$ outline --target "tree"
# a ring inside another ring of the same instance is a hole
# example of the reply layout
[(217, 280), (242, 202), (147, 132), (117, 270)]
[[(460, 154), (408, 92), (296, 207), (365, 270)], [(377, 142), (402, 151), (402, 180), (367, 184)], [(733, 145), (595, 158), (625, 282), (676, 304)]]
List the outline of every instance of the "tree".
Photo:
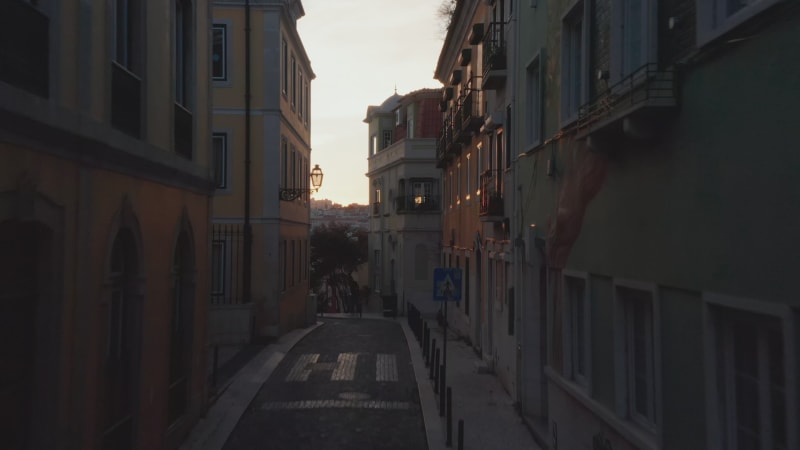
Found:
[(437, 16), (440, 21), (441, 29), (443, 35), (446, 34), (449, 27), (452, 21), (456, 6), (458, 0), (442, 0), (437, 10)]
[(313, 229), (310, 237), (311, 251), (311, 271), (310, 280), (312, 288), (318, 288), (322, 280), (326, 278), (334, 278), (339, 274), (345, 274), (349, 277), (362, 264), (368, 261), (368, 235), (366, 230), (346, 224), (331, 223), (321, 225)]

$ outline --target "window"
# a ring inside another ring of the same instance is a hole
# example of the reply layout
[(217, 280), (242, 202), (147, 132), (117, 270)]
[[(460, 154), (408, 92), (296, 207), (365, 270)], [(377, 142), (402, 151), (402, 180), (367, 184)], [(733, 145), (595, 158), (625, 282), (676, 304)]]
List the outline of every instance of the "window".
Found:
[(561, 92), (561, 112), (562, 126), (577, 119), (578, 109), (586, 100), (586, 91), (588, 83), (587, 76), (588, 70), (586, 62), (587, 34), (585, 24), (589, 22), (584, 19), (584, 2), (580, 2), (562, 19), (562, 41), (561, 45), (562, 57), (561, 63), (562, 67), (561, 76), (562, 87)]
[(702, 45), (742, 24), (760, 12), (780, 2), (780, 0), (709, 0), (697, 2), (697, 37), (698, 45)]
[(194, 262), (192, 258), (192, 243), (187, 232), (180, 233), (174, 254), (173, 275), (174, 273), (170, 344), (170, 361), (168, 379), (169, 392), (168, 397), (168, 415), (169, 423), (173, 424), (186, 413), (188, 402), (190, 371), (190, 356), (192, 340), (192, 312)]
[[(476, 147), (477, 165), (477, 174), (479, 178), (483, 173), (484, 162), (483, 160), (484, 156), (483, 147), (483, 143), (479, 142)], [(475, 195), (481, 196), (481, 187), (479, 182), (476, 186), (477, 190)]]
[(383, 133), (383, 144), (381, 148), (384, 149), (392, 145), (392, 140), (393, 134), (392, 130), (384, 130)]
[(282, 291), (285, 291), (287, 287), (288, 275), (288, 260), (287, 241), (283, 240), (281, 243), (280, 254), (280, 258), (282, 267), (281, 276), (281, 285)]
[(565, 366), (564, 370), (565, 376), (583, 386), (588, 388), (589, 342), (589, 301), (586, 277), (581, 276), (565, 275), (563, 279), (564, 283), (564, 294), (566, 310), (564, 328), (565, 332), (564, 341), (565, 348), (564, 357)]
[(458, 206), (461, 202), (461, 194), (462, 190), (461, 181), (462, 176), (461, 163), (459, 162), (456, 167), (456, 184), (455, 201)]
[(292, 55), (291, 60), (291, 104), (294, 109), (296, 107), (297, 99), (297, 67), (296, 60), (294, 55)]
[(381, 292), (381, 278), (380, 274), (381, 269), (380, 250), (374, 250), (373, 259), (373, 288), (375, 292)]
[(619, 392), (625, 397), (618, 405), (625, 417), (651, 431), (655, 431), (656, 423), (656, 366), (655, 348), (654, 291), (620, 284), (615, 288), (618, 326), (617, 344)]
[(227, 81), (228, 77), (227, 64), (227, 25), (223, 24), (214, 24), (212, 27), (212, 79), (215, 81)]
[(290, 262), (291, 272), (291, 282), (290, 286), (295, 286), (296, 282), (296, 241), (292, 239), (291, 244), (291, 258)]
[(304, 118), (304, 123), (307, 127), (309, 125), (310, 111), (310, 98), (309, 100), (310, 90), (309, 82), (307, 79), (304, 83), (304, 94), (303, 98), (305, 103), (304, 108), (305, 113)]
[(464, 312), (466, 316), (469, 316), (470, 310), (470, 258), (465, 256), (464, 279)]
[(141, 55), (135, 54), (139, 49), (137, 43), (139, 37), (137, 33), (138, 27), (138, 19), (137, 15), (138, 11), (136, 8), (137, 2), (129, 0), (115, 0), (113, 9), (114, 17), (113, 40), (114, 38), (114, 53), (113, 58), (118, 64), (132, 72), (136, 72), (135, 67), (135, 63)]
[(217, 189), (224, 189), (228, 188), (227, 165), (228, 156), (227, 151), (227, 133), (213, 133), (212, 137), (212, 141), (214, 164), (214, 176), (215, 184)]
[(412, 179), (410, 184), (411, 184), (413, 200), (415, 207), (422, 207), (434, 201), (433, 195), (434, 183), (432, 180), (421, 181)]
[(472, 174), (471, 159), (471, 155), (469, 152), (465, 157), (465, 192), (464, 197), (465, 195), (465, 200), (470, 200), (471, 196), (471, 186)]
[(297, 179), (298, 181), (297, 172), (297, 153), (296, 148), (292, 144), (290, 154), (291, 158), (290, 163), (290, 171), (289, 186), (293, 189), (297, 188)]
[(378, 151), (379, 150), (378, 145), (377, 135), (372, 135), (370, 141), (370, 154), (375, 155)]
[(507, 310), (508, 322), (507, 333), (509, 336), (513, 336), (515, 332), (515, 290), (513, 286), (507, 290), (508, 304), (508, 312)]
[(408, 116), (406, 126), (406, 136), (409, 140), (415, 138), (415, 118), (413, 109), (409, 106), (408, 112)]
[(722, 448), (735, 450), (768, 448), (773, 449), (796, 448), (798, 430), (790, 425), (797, 422), (797, 407), (792, 380), (797, 380), (796, 369), (791, 362), (796, 346), (792, 332), (794, 319), (789, 308), (754, 300), (736, 299), (721, 295), (707, 294), (709, 323), (711, 327), (707, 357), (711, 363), (707, 381), (710, 422), (714, 424), (711, 438)]
[(280, 184), (281, 187), (286, 188), (290, 186), (288, 186), (289, 178), (289, 155), (287, 139), (284, 136), (281, 141), (282, 153), (281, 159), (282, 165), (281, 177)]
[(282, 38), (281, 53), (282, 68), (281, 79), (282, 93), (285, 98), (288, 94), (289, 67), (288, 52), (288, 46), (285, 38)]
[(379, 214), (380, 212), (381, 200), (381, 192), (380, 188), (376, 188), (374, 191), (373, 202), (373, 214)]
[(212, 254), (211, 252), (212, 274), (211, 283), (213, 303), (219, 303), (224, 299), (226, 286), (225, 285), (225, 279), (226, 267), (225, 263), (226, 251), (226, 241), (223, 239), (214, 239), (212, 242)]
[(192, 10), (191, 3), (187, 0), (177, 0), (175, 4), (175, 77), (174, 81), (175, 97), (175, 101), (188, 109), (190, 96), (191, 55), (193, 35), (194, 35), (192, 21)]
[(526, 91), (525, 106), (526, 114), (525, 123), (527, 124), (526, 131), (527, 144), (531, 148), (535, 147), (541, 144), (542, 138), (542, 97), (541, 58), (538, 54), (527, 66), (526, 77)]
[(303, 98), (304, 91), (301, 86), (304, 86), (304, 76), (302, 71), (299, 71), (298, 77), (301, 88), (297, 90), (299, 95), (298, 108), (298, 116), (302, 121), (304, 113), (303, 106), (304, 108), (304, 96)]
[(612, 81), (616, 82), (634, 72), (648, 62), (656, 62), (655, 38), (657, 13), (654, 0), (615, 0), (612, 9), (611, 40), (612, 44), (611, 55), (611, 73)]

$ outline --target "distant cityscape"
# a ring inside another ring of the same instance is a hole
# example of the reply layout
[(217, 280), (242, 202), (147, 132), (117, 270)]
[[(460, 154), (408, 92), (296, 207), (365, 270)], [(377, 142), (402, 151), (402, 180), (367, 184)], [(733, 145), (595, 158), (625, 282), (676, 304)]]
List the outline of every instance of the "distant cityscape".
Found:
[(348, 224), (354, 227), (358, 228), (369, 229), (369, 205), (365, 205), (354, 203), (345, 206), (328, 199), (311, 199), (311, 228), (313, 229), (322, 224), (338, 223), (343, 224)]

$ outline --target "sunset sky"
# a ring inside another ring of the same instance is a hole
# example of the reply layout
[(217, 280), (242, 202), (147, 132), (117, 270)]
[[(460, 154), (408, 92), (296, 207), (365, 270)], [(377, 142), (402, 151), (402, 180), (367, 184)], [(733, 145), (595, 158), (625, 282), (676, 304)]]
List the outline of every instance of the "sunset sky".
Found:
[(342, 204), (356, 203), (367, 204), (369, 196), (367, 170), (368, 128), (363, 121), (368, 105), (379, 105), (397, 89), (399, 95), (423, 88), (437, 88), (441, 85), (433, 77), (444, 34), (436, 13), (440, 0), (302, 0), (306, 15), (298, 21), (298, 29), (317, 78), (312, 83), (312, 136), (312, 164), (319, 164), (325, 174), (322, 188), (313, 198), (329, 199)]

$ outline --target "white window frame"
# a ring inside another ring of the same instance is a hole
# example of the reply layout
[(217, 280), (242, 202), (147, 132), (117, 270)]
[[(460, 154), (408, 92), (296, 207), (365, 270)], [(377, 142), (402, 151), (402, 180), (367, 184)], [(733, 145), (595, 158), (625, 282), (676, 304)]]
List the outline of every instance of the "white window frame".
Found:
[(384, 149), (392, 145), (393, 137), (393, 131), (391, 130), (383, 130), (382, 133), (383, 144), (382, 145), (382, 149)]
[[(661, 358), (660, 302), (656, 284), (633, 280), (614, 278), (613, 283), (615, 346), (615, 406), (619, 416), (637, 425), (644, 430), (660, 437), (663, 405), (661, 390), (662, 383), (661, 379), (662, 365)], [(620, 296), (620, 288), (642, 291), (650, 295), (651, 316), (652, 364), (652, 412), (653, 417), (646, 417), (637, 412), (635, 406), (635, 385), (630, 381), (632, 377), (633, 363), (626, 349), (630, 336), (628, 310), (627, 302)]]
[[(719, 354), (718, 337), (726, 326), (726, 310), (736, 313), (751, 313), (779, 320), (783, 338), (785, 396), (786, 402), (786, 416), (787, 448), (800, 448), (800, 433), (795, 425), (798, 420), (798, 377), (797, 342), (796, 325), (797, 319), (796, 314), (789, 305), (710, 292), (703, 292), (704, 310), (704, 333), (706, 400), (706, 409), (708, 428), (707, 438), (708, 448), (717, 449), (725, 442), (730, 444), (728, 448), (736, 450), (730, 433), (729, 424), (723, 421), (722, 416), (726, 411), (721, 411), (720, 396), (726, 396), (726, 404), (733, 404), (730, 400), (730, 392), (719, 393), (724, 387), (720, 380), (719, 366), (720, 358), (725, 356)], [(727, 411), (728, 419), (733, 412)]]
[[(561, 126), (564, 127), (577, 120), (579, 108), (586, 102), (588, 96), (589, 76), (589, 41), (589, 24), (591, 23), (589, 15), (589, 8), (583, 0), (578, 0), (562, 17), (561, 58)], [(568, 30), (578, 21), (580, 21), (581, 36), (578, 38)], [(577, 58), (573, 55), (576, 48), (581, 50)], [(574, 92), (576, 83), (579, 83), (578, 92)]]
[[(591, 395), (591, 326), (590, 285), (588, 273), (565, 270), (562, 273), (562, 284), (564, 296), (563, 334), (564, 372), (567, 378), (574, 382), (584, 389), (587, 395)], [(567, 279), (580, 280), (583, 284), (583, 293), (580, 307), (583, 318), (583, 338), (581, 342), (577, 342), (579, 334), (578, 327), (576, 298)], [(583, 373), (577, 372), (579, 354), (578, 347), (583, 346)]]
[(212, 59), (213, 55), (214, 35), (216, 31), (221, 30), (222, 42), (221, 57), (222, 75), (214, 75), (213, 70), (213, 60), (212, 63), (212, 81), (216, 84), (230, 82), (229, 59), (231, 53), (230, 50), (230, 43), (228, 37), (228, 31), (230, 28), (230, 23), (223, 21), (215, 22), (212, 24)]
[(757, 0), (753, 3), (744, 7), (730, 16), (726, 16), (717, 6), (724, 5), (725, 0), (698, 0), (696, 3), (696, 12), (697, 46), (702, 46), (730, 31), (736, 27), (749, 20), (757, 14), (778, 3), (783, 0)]
[[(230, 155), (228, 150), (229, 146), (230, 133), (226, 131), (214, 131), (212, 134), (212, 149), (215, 153), (213, 156), (215, 176), (215, 182), (217, 182), (216, 174), (220, 174), (222, 181), (221, 183), (216, 183), (216, 191), (228, 191), (230, 186), (229, 182), (230, 174), (229, 168), (230, 166), (229, 161)], [(216, 148), (214, 145), (214, 140), (221, 139), (222, 145), (221, 150), (222, 154), (220, 159), (216, 156)], [(221, 167), (217, 167), (217, 163), (221, 163)]]
[(531, 60), (526, 67), (526, 91), (525, 93), (526, 127), (527, 152), (541, 145), (542, 140), (543, 122), (543, 106), (542, 95), (544, 91), (543, 87), (542, 66), (542, 56), (545, 50), (540, 50)]
[[(615, 83), (628, 76), (645, 64), (657, 62), (658, 10), (657, 0), (613, 0), (611, 7), (611, 54), (610, 79), (611, 83)], [(626, 6), (633, 1), (640, 1), (642, 5), (639, 20), (641, 26), (642, 38), (642, 61), (637, 61), (630, 67), (627, 62), (628, 51), (627, 42), (624, 30), (633, 28), (629, 26), (625, 26), (629, 21), (626, 15)]]

